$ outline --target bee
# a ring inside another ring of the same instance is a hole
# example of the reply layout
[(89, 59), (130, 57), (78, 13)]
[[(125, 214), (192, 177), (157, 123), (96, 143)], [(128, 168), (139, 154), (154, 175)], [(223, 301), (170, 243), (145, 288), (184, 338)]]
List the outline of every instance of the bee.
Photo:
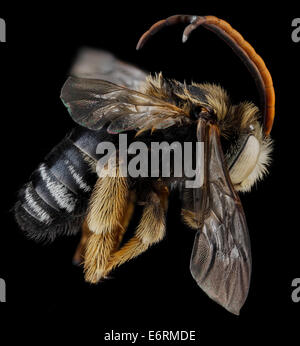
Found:
[[(246, 221), (238, 193), (247, 191), (267, 174), (272, 148), (270, 134), (274, 119), (275, 97), (271, 76), (262, 59), (248, 42), (226, 22), (213, 16), (175, 15), (154, 24), (139, 40), (137, 49), (141, 48), (151, 36), (165, 27), (180, 23), (187, 24), (183, 34), (183, 42), (187, 40), (193, 30), (202, 26), (214, 32), (232, 48), (252, 74), (261, 97), (261, 110), (251, 102), (232, 104), (226, 91), (220, 86), (207, 83), (196, 83), (188, 84), (165, 78), (160, 73), (153, 76), (102, 51), (85, 50), (80, 55), (62, 89), (61, 97), (76, 125), (72, 131), (45, 158), (19, 193), (19, 198), (15, 206), (15, 217), (20, 227), (32, 238), (39, 240), (52, 240), (60, 234), (75, 234), (82, 229), (82, 236), (74, 257), (76, 263), (83, 263), (86, 281), (96, 283), (107, 277), (114, 268), (146, 251), (150, 246), (162, 240), (166, 233), (166, 215), (170, 192), (175, 189), (181, 192), (183, 222), (195, 231), (195, 239), (190, 260), (190, 271), (200, 288), (212, 299), (234, 314), (238, 314), (246, 299), (249, 288), (251, 272), (251, 251)], [(153, 141), (203, 143), (202, 184), (196, 188), (186, 188), (187, 175), (165, 177), (160, 170), (156, 177), (126, 176), (121, 174), (119, 158), (112, 166), (115, 170), (115, 175), (101, 175), (97, 169), (100, 156), (96, 149), (99, 143), (108, 142), (118, 145), (118, 134), (126, 134), (132, 144), (137, 139), (149, 147)], [(124, 242), (124, 237), (137, 204), (142, 206), (140, 221), (133, 235)]]

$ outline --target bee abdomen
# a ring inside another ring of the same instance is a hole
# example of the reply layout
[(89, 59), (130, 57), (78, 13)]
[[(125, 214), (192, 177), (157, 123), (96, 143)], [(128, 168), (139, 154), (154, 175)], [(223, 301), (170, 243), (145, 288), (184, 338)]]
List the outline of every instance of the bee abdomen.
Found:
[(85, 153), (68, 138), (65, 138), (62, 142), (55, 147), (46, 157), (44, 162), (38, 167), (32, 175), (30, 182), (25, 185), (19, 192), (19, 200), (15, 206), (15, 213), (16, 219), (20, 227), (32, 238), (38, 240), (52, 240), (59, 234), (73, 234), (77, 233), (85, 215), (89, 198), (96, 179), (96, 175), (92, 170)]

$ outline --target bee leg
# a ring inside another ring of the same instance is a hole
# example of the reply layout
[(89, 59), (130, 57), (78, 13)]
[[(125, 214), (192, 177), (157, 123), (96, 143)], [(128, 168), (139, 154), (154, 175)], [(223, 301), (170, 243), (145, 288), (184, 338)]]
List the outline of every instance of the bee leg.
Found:
[(105, 269), (106, 274), (111, 271), (111, 270), (129, 260), (137, 256), (148, 249), (151, 245), (162, 240), (165, 234), (165, 214), (167, 207), (167, 199), (168, 193), (165, 188), (157, 192), (151, 191), (148, 196), (140, 222), (133, 237), (117, 251), (113, 253)]
[(91, 233), (87, 241), (85, 254), (84, 265), (85, 277), (86, 281), (93, 283), (97, 283), (102, 277), (106, 275), (105, 270), (112, 252), (117, 250), (122, 239), (124, 233), (133, 211), (133, 201), (130, 201), (131, 197), (126, 178), (118, 175), (118, 169), (115, 177), (106, 176), (97, 180), (90, 202), (89, 210), (87, 218), (87, 223)]
[(86, 220), (85, 220), (82, 225), (82, 234), (81, 238), (74, 255), (73, 258), (72, 263), (77, 266), (81, 265), (83, 262), (84, 258), (84, 254), (87, 241), (90, 234), (91, 233), (88, 227), (87, 222)]
[(117, 227), (109, 232), (105, 232), (100, 234), (91, 234), (87, 242), (84, 263), (85, 281), (92, 283), (97, 283), (102, 278), (106, 276), (105, 270), (104, 270), (112, 251), (113, 251), (117, 248), (118, 238), (121, 231), (119, 227)]

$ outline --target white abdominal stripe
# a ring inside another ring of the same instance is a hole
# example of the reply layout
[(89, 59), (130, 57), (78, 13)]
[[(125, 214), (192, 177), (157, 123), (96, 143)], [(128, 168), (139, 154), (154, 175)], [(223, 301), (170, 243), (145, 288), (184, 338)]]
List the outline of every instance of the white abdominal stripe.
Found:
[(76, 182), (80, 189), (84, 191), (85, 192), (91, 192), (92, 188), (90, 185), (88, 185), (84, 178), (78, 173), (76, 171), (75, 167), (67, 160), (65, 160), (66, 166), (74, 180)]
[[(34, 175), (36, 177), (22, 188), (19, 193), (19, 200), (16, 204), (15, 209), (15, 216), (18, 223), (22, 230), (26, 232), (29, 237), (38, 240), (53, 240), (59, 234), (72, 234), (77, 233), (78, 229), (83, 220), (86, 205), (71, 192), (63, 185), (59, 182), (55, 181), (49, 170), (46, 166), (41, 165)], [(40, 175), (40, 179), (38, 179), (38, 171)]]
[(45, 224), (50, 225), (53, 220), (53, 216), (50, 215), (49, 211), (48, 211), (44, 209), (49, 209), (44, 206), (43, 206), (40, 200), (39, 200), (34, 192), (34, 188), (30, 182), (25, 188), (24, 193), (24, 202), (23, 200), (22, 206), (26, 211), (28, 213), (33, 217), (39, 221)]
[(57, 159), (61, 162), (51, 166), (51, 168), (45, 163), (40, 164), (38, 168), (31, 176), (31, 181), (22, 188), (19, 193), (19, 200), (15, 207), (15, 216), (19, 225), (28, 235), (28, 236), (37, 240), (53, 239), (59, 234), (72, 234), (77, 233), (83, 220), (92, 188), (84, 176), (83, 177), (74, 164), (68, 159)]
[(51, 205), (57, 210), (64, 210), (71, 214), (74, 210), (76, 205), (76, 198), (74, 195), (66, 186), (59, 182), (49, 169), (47, 168), (45, 164), (41, 164), (38, 169), (41, 179), (43, 183), (43, 194), (41, 191), (40, 197), (50, 198), (52, 201)]

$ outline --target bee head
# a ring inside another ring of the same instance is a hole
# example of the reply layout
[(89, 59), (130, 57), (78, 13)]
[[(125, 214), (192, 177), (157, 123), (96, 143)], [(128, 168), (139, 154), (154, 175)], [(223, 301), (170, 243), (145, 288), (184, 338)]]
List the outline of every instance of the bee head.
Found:
[[(263, 126), (260, 120), (261, 116), (258, 107), (250, 102), (242, 102), (236, 105), (232, 103), (226, 91), (220, 86), (213, 84), (199, 84), (193, 83), (191, 90), (193, 90), (195, 108), (200, 110), (196, 117), (204, 117), (216, 123), (220, 130), (222, 146), (231, 180), (236, 190), (244, 192), (250, 191), (253, 185), (264, 177), (267, 172), (270, 161), (270, 155), (272, 151), (272, 141), (270, 136), (265, 136)], [(202, 96), (197, 98), (197, 94)]]

